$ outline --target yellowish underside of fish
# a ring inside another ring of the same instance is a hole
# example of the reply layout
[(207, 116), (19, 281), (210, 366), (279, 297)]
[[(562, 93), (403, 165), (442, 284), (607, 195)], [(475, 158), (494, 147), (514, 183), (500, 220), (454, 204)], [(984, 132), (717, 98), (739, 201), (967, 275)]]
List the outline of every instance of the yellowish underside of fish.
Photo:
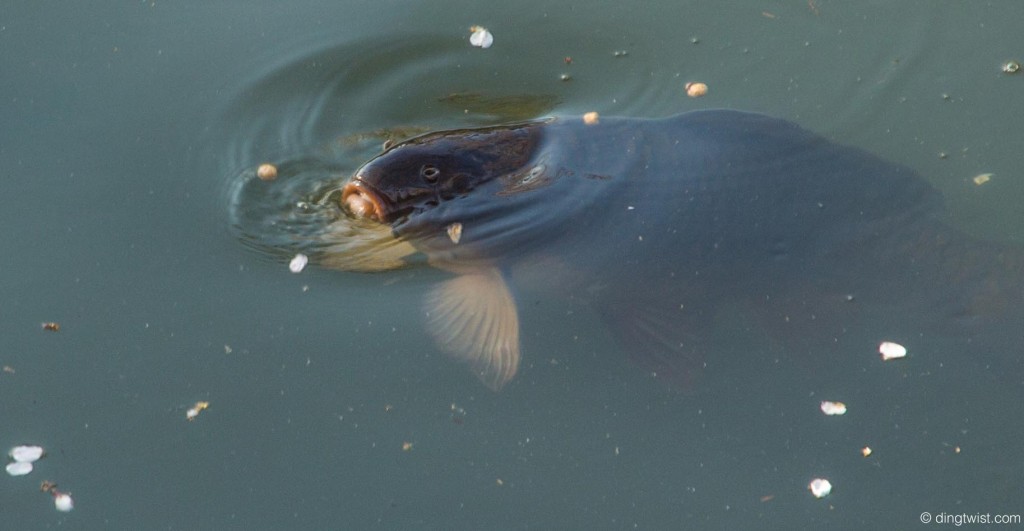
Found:
[(388, 226), (379, 223), (343, 218), (330, 224), (322, 236), (323, 240), (328, 243), (323, 249), (323, 257), (320, 262), (323, 267), (347, 271), (364, 272), (377, 272), (397, 269), (409, 266), (408, 259), (419, 252), (408, 242), (395, 237)]

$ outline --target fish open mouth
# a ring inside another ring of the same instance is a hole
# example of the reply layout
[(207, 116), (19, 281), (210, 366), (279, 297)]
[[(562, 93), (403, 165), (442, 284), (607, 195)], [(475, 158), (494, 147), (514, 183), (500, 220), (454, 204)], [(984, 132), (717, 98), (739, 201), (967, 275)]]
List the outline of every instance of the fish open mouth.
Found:
[(369, 219), (380, 222), (384, 221), (386, 211), (382, 200), (379, 194), (370, 188), (360, 180), (353, 180), (344, 186), (340, 202), (342, 207), (354, 216), (360, 218)]

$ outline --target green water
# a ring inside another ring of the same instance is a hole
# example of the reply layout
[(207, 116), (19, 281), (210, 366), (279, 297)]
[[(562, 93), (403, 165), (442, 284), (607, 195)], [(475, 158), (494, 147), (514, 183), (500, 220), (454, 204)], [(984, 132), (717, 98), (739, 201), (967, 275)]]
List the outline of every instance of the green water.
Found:
[[(595, 317), (544, 300), (522, 311), (524, 365), (515, 381), (496, 395), (433, 347), (423, 327), (419, 301), (437, 274), (423, 269), (370, 275), (311, 269), (294, 276), (280, 257), (242, 241), (230, 225), (233, 185), (261, 160), (289, 161), (330, 154), (340, 176), (378, 149), (373, 131), (403, 127), (435, 128), (486, 123), (521, 113), (663, 116), (700, 108), (733, 108), (769, 113), (915, 169), (943, 192), (956, 222), (976, 235), (1024, 243), (1019, 204), (1024, 195), (1019, 152), (1024, 74), (1005, 75), (1001, 64), (1024, 58), (1021, 2), (837, 1), (581, 3), (156, 1), (152, 2), (11, 2), (0, 19), (0, 324), (0, 446), (40, 443), (49, 453), (27, 477), (0, 476), (0, 528), (143, 529), (799, 529), (812, 527), (902, 529), (918, 527), (920, 513), (1022, 513), (1020, 387), (992, 377), (990, 368), (924, 338), (908, 359), (881, 365), (874, 352), (848, 380), (819, 382), (795, 363), (782, 362), (749, 323), (724, 320), (716, 334), (733, 342), (732, 357), (690, 394), (667, 389), (617, 352)], [(59, 514), (38, 484), (50, 480), (74, 495), (76, 510)], [(488, 26), (496, 41), (487, 51), (469, 46), (469, 26)], [(813, 477), (828, 477), (835, 488), (827, 499), (814, 499), (805, 487)], [(817, 409), (822, 399), (843, 400), (851, 410), (845, 417), (824, 417)], [(686, 81), (705, 81), (710, 94), (693, 100), (682, 91)], [(190, 423), (185, 411), (199, 400), (211, 405)], [(970, 180), (981, 172), (995, 174), (983, 187)], [(59, 333), (40, 329), (47, 320), (61, 323)]]

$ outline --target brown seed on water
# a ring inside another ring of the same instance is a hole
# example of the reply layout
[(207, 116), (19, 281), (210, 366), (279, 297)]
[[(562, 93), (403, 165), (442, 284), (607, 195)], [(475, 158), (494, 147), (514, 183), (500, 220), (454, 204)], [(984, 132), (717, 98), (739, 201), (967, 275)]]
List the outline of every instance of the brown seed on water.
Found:
[(53, 322), (45, 322), (41, 324), (44, 330), (56, 332), (60, 330), (60, 326), (59, 323)]
[(278, 174), (277, 166), (269, 163), (264, 163), (259, 166), (257, 170), (257, 177), (261, 180), (266, 181), (270, 181), (276, 179)]
[(685, 85), (685, 89), (688, 96), (693, 98), (700, 97), (706, 95), (708, 91), (708, 87), (705, 83), (697, 82), (690, 82)]

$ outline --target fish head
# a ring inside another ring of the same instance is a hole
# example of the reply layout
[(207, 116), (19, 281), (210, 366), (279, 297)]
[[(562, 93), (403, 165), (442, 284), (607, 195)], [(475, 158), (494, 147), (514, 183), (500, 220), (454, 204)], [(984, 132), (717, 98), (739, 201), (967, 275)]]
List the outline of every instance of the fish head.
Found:
[(524, 166), (529, 162), (537, 143), (537, 134), (529, 123), (491, 128), (448, 131), (424, 135), (395, 145), (359, 168), (343, 189), (340, 201), (343, 208), (352, 216), (388, 224), (399, 223), (411, 216), (468, 195), (485, 185)]

